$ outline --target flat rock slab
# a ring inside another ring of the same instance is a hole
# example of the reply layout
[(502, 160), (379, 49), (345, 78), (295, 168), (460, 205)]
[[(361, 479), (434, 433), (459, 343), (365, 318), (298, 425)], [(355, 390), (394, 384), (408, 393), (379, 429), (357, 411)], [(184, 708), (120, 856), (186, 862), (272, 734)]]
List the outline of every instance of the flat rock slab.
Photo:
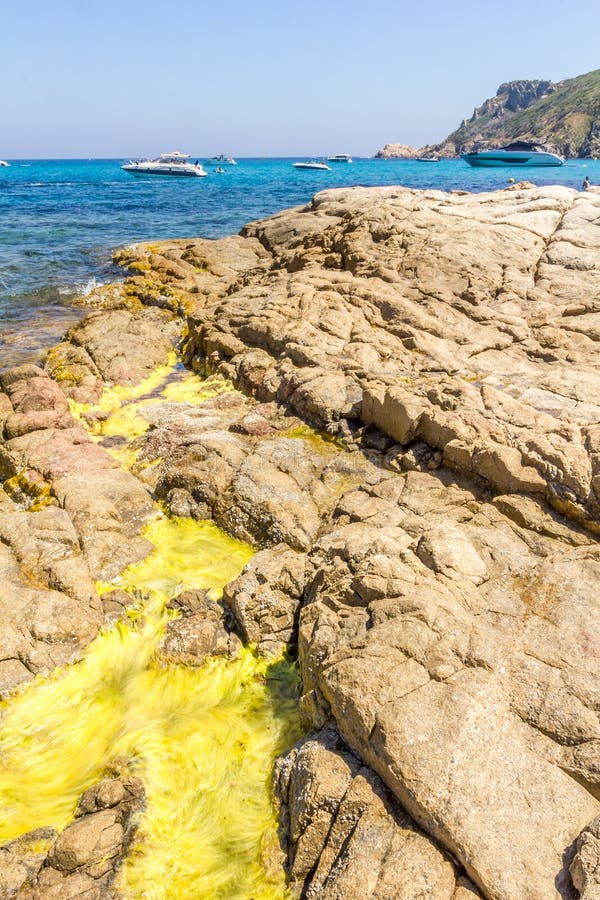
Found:
[(487, 897), (501, 899), (574, 897), (568, 870), (576, 837), (598, 813), (598, 766), (600, 739), (597, 699), (600, 688), (597, 641), (600, 613), (595, 587), (600, 580), (600, 551), (595, 541), (582, 536), (579, 547), (557, 537), (542, 535), (550, 513), (529, 508), (528, 528), (518, 524), (442, 476), (413, 472), (399, 477), (382, 473), (379, 484), (343, 496), (334, 515), (334, 527), (319, 539), (308, 558), (304, 606), (300, 614), (300, 652), (306, 709), (315, 723), (332, 716), (341, 735), (363, 760), (375, 769), (413, 817), (454, 854)]
[(245, 229), (244, 234), (261, 242), (272, 254), (271, 262), (220, 297), (208, 297), (190, 317), (189, 359), (216, 367), (243, 381), (244, 357), (259, 350), (269, 358), (253, 390), (269, 392), (315, 422), (333, 429), (342, 420), (370, 422), (403, 444), (422, 439), (443, 453), (446, 466), (486, 479), (496, 490), (537, 493), (566, 515), (598, 528), (600, 509), (597, 496), (599, 391), (596, 357), (600, 292), (597, 226), (600, 198), (559, 187), (533, 188), (472, 195), (390, 188), (333, 190), (317, 195), (309, 206), (289, 211)]

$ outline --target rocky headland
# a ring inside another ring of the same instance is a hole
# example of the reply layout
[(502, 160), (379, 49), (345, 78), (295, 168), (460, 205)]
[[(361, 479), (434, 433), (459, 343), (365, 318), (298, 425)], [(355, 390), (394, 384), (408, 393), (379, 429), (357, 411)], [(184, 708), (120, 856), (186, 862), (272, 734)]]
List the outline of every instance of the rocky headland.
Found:
[[(477, 195), (391, 188), (326, 190), (307, 205), (247, 226), (236, 238), (136, 244), (116, 253), (130, 276), (90, 298), (95, 308), (49, 353), (43, 368), (27, 365), (0, 373), (0, 531), (1, 591), (0, 680), (5, 697), (37, 676), (80, 657), (103, 626), (121, 618), (130, 598), (122, 591), (95, 590), (150, 551), (147, 527), (158, 503), (180, 521), (209, 520), (257, 551), (218, 601), (197, 589), (176, 596), (157, 654), (164, 660), (199, 666), (212, 654), (235, 657), (248, 641), (269, 661), (289, 648), (299, 659), (304, 737), (278, 759), (272, 780), (291, 895), (317, 899), (541, 900), (600, 897), (600, 377), (596, 358), (600, 329), (600, 192), (516, 185), (505, 191)], [(113, 875), (128, 851), (132, 812), (144, 804), (144, 788), (122, 767), (89, 789), (67, 831), (25, 835), (1, 848), (0, 885), (6, 897), (118, 897)], [(107, 403), (126, 392), (130, 407)], [(178, 349), (188, 370), (172, 363)]]
[(441, 142), (416, 149), (399, 144), (388, 143), (375, 156), (382, 158), (406, 158), (435, 155), (445, 157), (454, 157), (464, 152), (473, 152), (489, 146), (501, 146), (518, 140), (542, 143), (555, 152), (565, 157), (597, 157), (600, 153), (600, 69), (557, 83), (547, 80), (518, 80), (502, 83), (494, 96), (487, 99), (449, 135)]

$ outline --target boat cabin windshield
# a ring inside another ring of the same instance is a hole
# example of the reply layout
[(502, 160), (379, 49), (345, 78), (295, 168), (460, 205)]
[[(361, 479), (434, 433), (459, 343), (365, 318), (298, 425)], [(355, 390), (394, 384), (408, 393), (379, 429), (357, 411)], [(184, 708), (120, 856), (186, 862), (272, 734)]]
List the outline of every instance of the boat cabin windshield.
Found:
[(507, 151), (529, 151), (527, 152), (540, 151), (545, 152), (545, 148), (541, 145), (537, 143), (521, 141), (516, 141), (499, 149)]
[(189, 155), (184, 154), (177, 152), (167, 154), (161, 154), (158, 161), (168, 163), (185, 163), (189, 159)]

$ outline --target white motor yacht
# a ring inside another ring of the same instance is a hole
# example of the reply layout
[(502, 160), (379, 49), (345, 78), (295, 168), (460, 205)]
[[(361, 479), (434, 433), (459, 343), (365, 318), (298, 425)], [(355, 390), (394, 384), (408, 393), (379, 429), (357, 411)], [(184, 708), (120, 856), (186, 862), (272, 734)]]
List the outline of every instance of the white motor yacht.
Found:
[(565, 163), (560, 156), (549, 152), (540, 144), (518, 141), (500, 148), (482, 150), (477, 152), (460, 154), (469, 165), (476, 167), (515, 166), (534, 166), (538, 167), (561, 166)]
[(0, 161), (0, 167), (9, 167), (10, 164), (8, 162), (1, 160)]
[(341, 163), (352, 163), (352, 158), (347, 154), (339, 154), (328, 157), (328, 162)]
[(312, 160), (305, 162), (294, 162), (293, 166), (298, 169), (326, 170), (330, 170), (330, 167), (323, 161)]
[(190, 177), (203, 177), (207, 175), (201, 164), (197, 161), (195, 163), (189, 162), (189, 155), (174, 151), (175, 152), (162, 154), (157, 158), (140, 161), (131, 161), (120, 168), (135, 176), (167, 176)]

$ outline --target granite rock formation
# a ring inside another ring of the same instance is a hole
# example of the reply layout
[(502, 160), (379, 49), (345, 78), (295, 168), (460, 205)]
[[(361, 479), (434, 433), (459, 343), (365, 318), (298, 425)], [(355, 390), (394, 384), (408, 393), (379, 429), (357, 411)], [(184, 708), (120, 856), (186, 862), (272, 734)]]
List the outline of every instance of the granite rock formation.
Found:
[(51, 828), (37, 829), (0, 848), (0, 896), (9, 900), (72, 900), (79, 897), (88, 900), (111, 900), (118, 896), (112, 886), (135, 831), (135, 814), (142, 810), (145, 798), (143, 785), (135, 775), (114, 778), (105, 778), (82, 795), (72, 823), (59, 836)]
[(388, 143), (380, 150), (375, 154), (375, 158), (388, 159), (400, 158), (401, 159), (409, 159), (416, 158), (419, 154), (419, 150), (411, 146), (398, 143)]
[[(502, 146), (517, 140), (541, 143), (564, 157), (597, 157), (600, 153), (600, 69), (557, 83), (546, 80), (520, 80), (503, 83), (495, 95), (476, 108), (470, 118), (464, 118), (459, 127), (441, 142), (423, 147), (409, 155), (454, 157), (463, 152), (473, 152), (488, 146)], [(386, 158), (405, 157), (407, 148), (397, 144), (388, 144), (375, 155)]]
[[(45, 373), (31, 368), (2, 375), (4, 505), (14, 525), (1, 534), (10, 578), (20, 590), (33, 564), (42, 597), (58, 589), (92, 615), (91, 633), (107, 611), (81, 587), (110, 565), (118, 541), (120, 562), (141, 553), (139, 533), (150, 491), (178, 514), (210, 519), (260, 550), (224, 596), (242, 637), (268, 656), (296, 644), (303, 682), (302, 713), (310, 735), (279, 762), (274, 780), (286, 838), (291, 886), (298, 896), (534, 900), (595, 896), (600, 805), (599, 643), (600, 417), (596, 347), (600, 309), (600, 193), (519, 186), (511, 191), (474, 195), (388, 188), (326, 191), (308, 205), (247, 226), (236, 238), (132, 246), (118, 255), (133, 274), (94, 315), (94, 332), (106, 316), (128, 335), (134, 359), (144, 360), (144, 317), (166, 339), (153, 345), (153, 366), (163, 362), (184, 317), (187, 325), (182, 354), (193, 371), (229, 378), (237, 389), (195, 404), (150, 397), (140, 412), (149, 427), (135, 439), (132, 471), (116, 476), (113, 462), (70, 416), (63, 397), (95, 399), (106, 379), (139, 379), (148, 371), (136, 363), (129, 369), (80, 324), (47, 363), (63, 393)], [(164, 639), (166, 653), (236, 652), (226, 617), (199, 595), (179, 597), (181, 617)], [(92, 528), (106, 516), (108, 481), (111, 486), (111, 528)], [(41, 496), (55, 522), (36, 519)], [(6, 649), (7, 683), (16, 654)], [(37, 668), (12, 674), (14, 684)], [(68, 575), (54, 574), (59, 556)], [(85, 469), (76, 448), (86, 446)]]

